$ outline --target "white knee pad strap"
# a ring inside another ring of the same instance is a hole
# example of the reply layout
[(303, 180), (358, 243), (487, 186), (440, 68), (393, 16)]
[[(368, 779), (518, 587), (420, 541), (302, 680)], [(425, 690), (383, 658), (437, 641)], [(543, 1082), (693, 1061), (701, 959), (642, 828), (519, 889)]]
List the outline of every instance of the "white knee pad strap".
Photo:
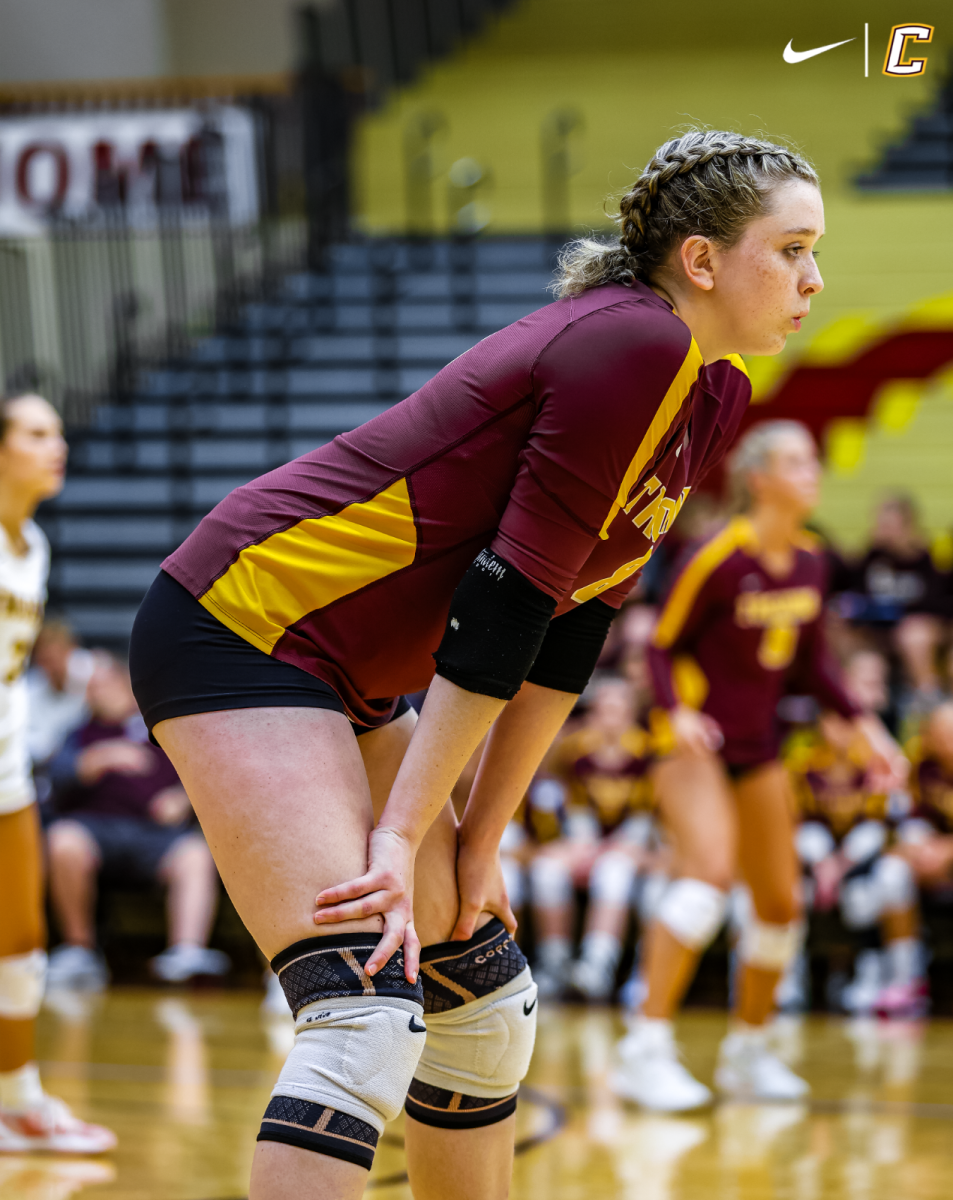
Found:
[(463, 1006), (426, 1017), (427, 1038), (414, 1078), (435, 1088), (487, 1099), (502, 1099), (512, 1095), (527, 1072), (534, 1047), (537, 1013), (537, 989), (528, 966), (518, 976), (503, 987)]
[(560, 907), (571, 902), (573, 897), (572, 877), (564, 863), (552, 855), (542, 854), (533, 860), (530, 869), (530, 873), (533, 903), (544, 908)]
[(628, 906), (631, 899), (636, 872), (632, 859), (625, 854), (618, 851), (607, 851), (596, 859), (591, 871), (589, 881), (590, 898), (594, 903), (623, 907)]
[(21, 955), (0, 958), (0, 1018), (20, 1020), (33, 1018), (39, 1013), (44, 992), (47, 967), (47, 954), (42, 950), (37, 949)]
[(799, 952), (804, 938), (805, 926), (803, 921), (798, 920), (785, 924), (773, 924), (761, 921), (753, 912), (742, 930), (738, 945), (740, 959), (745, 964), (762, 970), (783, 972)]
[(700, 880), (689, 878), (680, 878), (670, 884), (658, 904), (656, 917), (686, 947), (698, 951), (708, 946), (717, 934), (724, 920), (727, 903), (726, 893)]

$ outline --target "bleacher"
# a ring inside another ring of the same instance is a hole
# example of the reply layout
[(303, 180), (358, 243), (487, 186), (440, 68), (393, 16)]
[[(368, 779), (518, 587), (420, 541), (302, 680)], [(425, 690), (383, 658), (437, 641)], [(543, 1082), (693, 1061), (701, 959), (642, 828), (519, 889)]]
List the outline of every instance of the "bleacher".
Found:
[(334, 247), (326, 272), (286, 276), (270, 299), (247, 305), (235, 325), (199, 342), (186, 359), (143, 372), (131, 402), (100, 407), (87, 429), (72, 431), (70, 469), (64, 492), (42, 510), (40, 520), (52, 543), (51, 605), (68, 617), (87, 642), (121, 647), (128, 637), (138, 604), (164, 558), (230, 489), (361, 424), (419, 388), (442, 367), (484, 337), (549, 302), (555, 244), (543, 238), (490, 238), (413, 243), (383, 239)]

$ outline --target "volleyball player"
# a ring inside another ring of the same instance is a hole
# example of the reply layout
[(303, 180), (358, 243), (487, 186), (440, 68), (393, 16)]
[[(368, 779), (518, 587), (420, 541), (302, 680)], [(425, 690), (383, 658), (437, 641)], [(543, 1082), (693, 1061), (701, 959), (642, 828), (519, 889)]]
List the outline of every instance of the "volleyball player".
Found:
[(35, 1150), (69, 1153), (98, 1153), (111, 1149), (117, 1142), (110, 1130), (79, 1121), (60, 1100), (44, 1093), (34, 1057), (34, 1025), (42, 1000), (46, 968), (41, 839), (27, 745), (27, 691), (23, 675), (43, 616), (50, 552), (44, 535), (31, 518), (40, 502), (60, 492), (67, 450), (57, 412), (40, 396), (25, 394), (4, 401), (0, 410), (0, 1152), (24, 1153)]
[(721, 1047), (715, 1083), (729, 1095), (766, 1100), (795, 1100), (809, 1089), (768, 1048), (764, 1032), (779, 979), (800, 948), (801, 928), (793, 800), (788, 774), (779, 760), (777, 704), (787, 685), (814, 695), (821, 705), (852, 721), (871, 749), (871, 769), (882, 783), (904, 778), (905, 759), (877, 717), (862, 712), (847, 694), (825, 644), (822, 621), (826, 578), (825, 560), (801, 524), (816, 505), (820, 471), (813, 439), (797, 422), (775, 421), (755, 426), (741, 441), (731, 460), (730, 476), (744, 499), (745, 512), (693, 554), (678, 575), (663, 606), (648, 654), (658, 707), (654, 712), (658, 751), (671, 751), (655, 768), (654, 781), (662, 818), (672, 839), (679, 873), (661, 899), (647, 940), (645, 999), (622, 1044), (614, 1084), (617, 1092), (650, 1108), (674, 1111), (704, 1106), (712, 1095), (678, 1060), (671, 1021), (703, 952), (723, 923), (729, 890), (739, 874), (750, 891), (754, 911), (743, 928), (739, 943), (741, 968), (733, 1026)]
[[(517, 1088), (531, 1056), (537, 1010), (536, 989), (519, 948), (499, 866), (498, 841), (545, 751), (589, 678), (613, 615), (689, 493), (732, 438), (751, 391), (738, 353), (776, 354), (823, 286), (810, 250), (824, 229), (817, 175), (797, 154), (757, 139), (710, 131), (666, 142), (621, 201), (617, 241), (576, 243), (563, 258), (559, 300), (477, 344), (410, 397), (366, 425), (231, 493), (165, 563), (136, 620), (130, 665), (146, 723), (178, 769), (236, 907), (278, 974), (297, 1020), (297, 1038), (266, 1112), (252, 1171), (251, 1199), (358, 1197), (381, 1130), (407, 1097), (406, 1147), (414, 1196), (494, 1199), (509, 1191)], [(488, 730), (486, 749), (459, 828), (447, 801), (456, 778)], [(418, 723), (399, 697), (431, 685)]]

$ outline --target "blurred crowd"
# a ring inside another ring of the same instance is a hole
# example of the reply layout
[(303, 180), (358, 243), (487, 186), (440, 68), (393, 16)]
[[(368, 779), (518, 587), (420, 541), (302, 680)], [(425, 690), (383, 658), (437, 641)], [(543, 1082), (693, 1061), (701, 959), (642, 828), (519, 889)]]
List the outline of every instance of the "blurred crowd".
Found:
[[(866, 746), (846, 721), (804, 696), (785, 695), (778, 714), (785, 731), (783, 758), (790, 773), (804, 898), (809, 917), (805, 948), (780, 984), (777, 999), (782, 1010), (799, 1011), (814, 1004), (859, 1014), (915, 1016), (927, 1011), (929, 947), (922, 912), (953, 905), (953, 573), (921, 533), (914, 503), (904, 495), (886, 497), (875, 511), (868, 546), (850, 558), (822, 539), (829, 564), (828, 637), (844, 667), (848, 685), (858, 704), (879, 714), (904, 747), (912, 767), (906, 788), (880, 795), (868, 783)], [(721, 528), (728, 516), (704, 496), (688, 504), (615, 624), (596, 674), (544, 763), (503, 845), (510, 896), (535, 949), (534, 972), (542, 994), (599, 1002), (617, 996), (634, 1008), (641, 995), (639, 941), (676, 865), (657, 812), (651, 765), (661, 747), (653, 732), (654, 694), (645, 658), (660, 604), (682, 557)], [(725, 933), (729, 961), (750, 900), (740, 884), (734, 891)], [(811, 970), (811, 959), (826, 946), (831, 952), (822, 972)], [(812, 995), (812, 978), (825, 980), (821, 993)]]
[(231, 966), (226, 955), (207, 946), (220, 892), (217, 872), (186, 795), (168, 758), (150, 739), (135, 702), (126, 665), (107, 650), (81, 648), (68, 624), (49, 618), (37, 639), (28, 676), (29, 717), (28, 740), (46, 839), (49, 904), (55, 927), (47, 981), (51, 990), (101, 991), (109, 982), (109, 969), (96, 932), (99, 886), (113, 882), (144, 889), (165, 889), (168, 947), (149, 963), (155, 979), (179, 984), (198, 976), (222, 976)]
[[(848, 959), (831, 964), (822, 1003), (861, 1014), (926, 1008), (928, 948), (923, 935), (922, 907), (953, 906), (953, 573), (925, 543), (910, 499), (892, 495), (878, 506), (866, 551), (851, 559), (828, 547), (830, 587), (827, 605), (828, 632), (858, 703), (879, 713), (904, 746), (913, 766), (906, 789), (887, 795), (870, 790), (864, 750), (848, 724), (804, 696), (786, 695), (780, 710), (797, 820), (804, 895), (812, 923), (836, 921), (853, 949)], [(689, 503), (612, 629), (597, 672), (545, 761), (501, 846), (507, 883), (543, 996), (639, 1003), (639, 940), (676, 865), (657, 814), (652, 785), (654, 696), (645, 657), (659, 607), (680, 557), (722, 527), (727, 515), (705, 496)], [(50, 910), (54, 925), (49, 986), (89, 990), (105, 988), (110, 974), (97, 937), (97, 891), (113, 882), (165, 892), (168, 946), (149, 964), (155, 979), (171, 983), (228, 974), (229, 959), (208, 945), (220, 893), (219, 878), (184, 791), (168, 759), (149, 738), (133, 697), (125, 664), (108, 651), (81, 647), (65, 622), (48, 619), (36, 644), (29, 676), (31, 753), (46, 835)], [(795, 1011), (819, 1000), (811, 996), (810, 936), (805, 951), (779, 986), (780, 1007)], [(726, 932), (729, 948), (749, 901), (738, 886)], [(466, 777), (455, 799), (466, 800)]]

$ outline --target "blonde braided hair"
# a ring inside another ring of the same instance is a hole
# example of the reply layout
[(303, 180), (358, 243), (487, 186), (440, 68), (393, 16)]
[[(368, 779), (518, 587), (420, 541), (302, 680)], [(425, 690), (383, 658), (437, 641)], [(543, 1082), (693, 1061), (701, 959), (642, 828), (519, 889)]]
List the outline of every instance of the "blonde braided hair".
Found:
[(621, 199), (619, 215), (615, 219), (620, 227), (620, 238), (609, 242), (586, 237), (570, 243), (560, 255), (555, 290), (558, 296), (576, 296), (588, 288), (611, 281), (629, 284), (635, 280), (650, 282), (676, 246), (694, 234), (709, 237), (727, 249), (740, 239), (749, 221), (768, 212), (773, 188), (797, 179), (819, 186), (818, 174), (806, 159), (785, 147), (760, 139), (722, 131), (691, 130), (659, 147), (637, 180)]

